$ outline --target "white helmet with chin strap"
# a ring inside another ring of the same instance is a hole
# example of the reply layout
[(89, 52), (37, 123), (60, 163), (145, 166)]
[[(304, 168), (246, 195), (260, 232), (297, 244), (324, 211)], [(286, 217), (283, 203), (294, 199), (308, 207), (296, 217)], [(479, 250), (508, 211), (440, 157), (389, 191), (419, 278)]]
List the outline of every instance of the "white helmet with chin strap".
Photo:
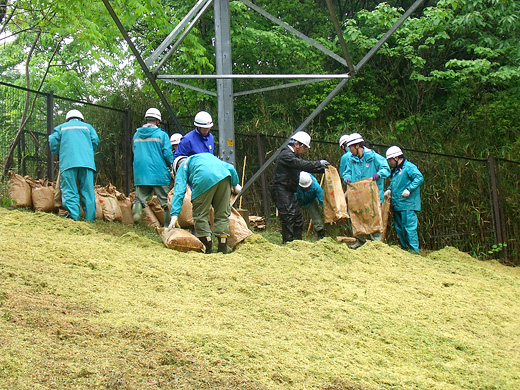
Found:
[(146, 111), (145, 115), (145, 119), (147, 118), (151, 118), (156, 119), (160, 121), (162, 120), (160, 111), (156, 108), (150, 108)]
[(304, 131), (297, 131), (290, 139), (298, 142), (304, 145), (308, 148), (310, 149), (310, 145), (311, 139), (310, 135)]
[(180, 142), (183, 136), (179, 133), (174, 133), (170, 138), (171, 145), (178, 145)]
[(180, 165), (184, 160), (188, 158), (187, 156), (179, 156), (177, 157), (176, 157), (173, 163), (174, 174), (175, 173), (177, 173), (177, 171)]
[(301, 171), (299, 175), (299, 184), (302, 188), (306, 188), (305, 189), (310, 187), (312, 183), (312, 179), (311, 176), (308, 172), (302, 171)]
[(79, 119), (84, 120), (84, 118), (82, 114), (79, 110), (74, 109), (69, 111), (68, 111), (66, 115), (66, 119), (67, 121), (71, 119), (75, 118)]
[(402, 150), (397, 146), (392, 146), (388, 148), (386, 152), (386, 159), (389, 159), (394, 158), (400, 156), (404, 155), (403, 154)]
[(213, 125), (212, 117), (211, 116), (208, 112), (204, 111), (199, 111), (196, 115), (194, 119), (194, 124), (196, 127), (207, 128), (211, 128)]
[(349, 135), (346, 141), (347, 143), (347, 147), (349, 147), (352, 145), (354, 145), (365, 141), (359, 133), (353, 133)]
[(342, 147), (347, 141), (349, 137), (349, 135), (347, 134), (345, 134), (341, 136), (339, 140), (339, 146)]

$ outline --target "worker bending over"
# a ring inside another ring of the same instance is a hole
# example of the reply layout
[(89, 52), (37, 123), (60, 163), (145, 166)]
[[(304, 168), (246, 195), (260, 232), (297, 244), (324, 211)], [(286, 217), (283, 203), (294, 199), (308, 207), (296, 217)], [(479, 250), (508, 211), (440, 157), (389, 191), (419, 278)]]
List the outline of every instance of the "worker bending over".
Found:
[(296, 196), (299, 206), (308, 208), (311, 219), (313, 228), (319, 239), (324, 238), (325, 236), (324, 224), (320, 204), (323, 208), (323, 191), (315, 177), (307, 172), (302, 171), (299, 175), (299, 185)]
[(204, 245), (208, 254), (212, 252), (212, 233), (208, 218), (209, 208), (213, 205), (214, 213), (214, 233), (218, 238), (218, 252), (227, 253), (227, 239), (229, 235), (229, 219), (231, 211), (230, 198), (232, 191), (237, 194), (241, 191), (238, 175), (233, 165), (222, 161), (210, 153), (200, 153), (189, 157), (181, 156), (176, 158), (173, 165), (175, 174), (174, 192), (171, 205), (171, 220), (168, 228), (173, 228), (181, 211), (187, 185), (191, 186), (192, 192), (191, 202), (196, 235)]

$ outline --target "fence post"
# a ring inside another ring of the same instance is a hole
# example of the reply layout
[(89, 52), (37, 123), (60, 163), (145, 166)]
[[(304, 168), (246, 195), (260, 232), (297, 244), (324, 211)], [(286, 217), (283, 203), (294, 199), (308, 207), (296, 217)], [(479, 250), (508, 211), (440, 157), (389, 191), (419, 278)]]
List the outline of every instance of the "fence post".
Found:
[[(267, 224), (270, 219), (270, 208), (269, 193), (266, 178), (263, 172), (260, 177), (262, 190), (262, 200), (264, 212), (265, 220)], [(261, 134), (257, 133), (256, 135), (257, 141), (257, 147), (259, 166), (263, 166), (265, 162), (265, 157), (263, 140)]]
[[(53, 130), (53, 116), (54, 98), (53, 91), (49, 91), (46, 95), (47, 107), (47, 114), (46, 112), (47, 118), (47, 140)], [(54, 181), (54, 169), (53, 158), (52, 154), (50, 150), (50, 145), (47, 141), (47, 176), (50, 181)]]
[[(503, 205), (501, 198), (501, 195), (499, 187), (499, 179), (496, 168), (495, 159), (491, 154), (488, 158), (487, 165), (488, 170), (490, 187), (494, 226), (497, 245), (506, 243), (507, 239), (504, 216)], [(507, 256), (507, 249), (503, 247), (501, 251), (498, 253), (498, 257), (502, 259)]]
[(127, 108), (125, 111), (125, 127), (124, 134), (125, 170), (125, 181), (124, 185), (125, 189), (125, 194), (128, 196), (130, 192), (130, 180), (131, 162), (132, 164), (131, 157), (131, 150), (132, 152), (131, 143), (131, 131), (130, 126), (131, 128), (131, 122), (130, 109)]

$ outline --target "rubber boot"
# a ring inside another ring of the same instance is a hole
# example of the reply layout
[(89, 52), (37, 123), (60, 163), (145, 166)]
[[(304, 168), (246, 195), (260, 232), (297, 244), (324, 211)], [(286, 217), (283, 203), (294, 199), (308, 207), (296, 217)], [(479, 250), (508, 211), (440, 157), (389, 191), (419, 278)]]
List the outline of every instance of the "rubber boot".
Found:
[(318, 239), (320, 239), (324, 238), (326, 234), (325, 235), (325, 231), (326, 230), (322, 229), (316, 232), (317, 234)]
[(164, 227), (167, 228), (168, 228), (171, 220), (171, 216), (169, 212), (168, 208), (167, 206), (164, 210)]
[(204, 244), (206, 250), (205, 253), (207, 254), (211, 254), (212, 252), (212, 240), (211, 236), (207, 236), (209, 237), (199, 237), (200, 241)]
[(225, 254), (227, 254), (227, 236), (219, 236), (218, 239), (218, 252)]
[(134, 203), (132, 206), (133, 222), (134, 224), (138, 224), (140, 222), (141, 216), (143, 209), (143, 207), (141, 203)]

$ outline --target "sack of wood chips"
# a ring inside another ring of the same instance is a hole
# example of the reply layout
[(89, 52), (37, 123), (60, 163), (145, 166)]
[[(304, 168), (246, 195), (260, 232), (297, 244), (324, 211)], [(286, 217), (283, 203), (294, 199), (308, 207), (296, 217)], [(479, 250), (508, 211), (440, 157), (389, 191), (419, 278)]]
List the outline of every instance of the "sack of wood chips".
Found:
[(153, 211), (148, 206), (143, 209), (142, 217), (141, 218), (145, 223), (146, 224), (154, 228), (159, 228), (162, 226), (157, 218), (157, 217)]
[(57, 209), (62, 208), (62, 194), (60, 185), (61, 179), (61, 172), (59, 171), (55, 182), (53, 186), (54, 191), (53, 195), (54, 199), (54, 208)]
[(231, 212), (229, 220), (229, 227), (230, 235), (227, 244), (233, 249), (237, 244), (241, 242), (248, 237), (253, 234), (248, 225), (242, 216), (235, 208), (231, 208)]
[(382, 205), (382, 215), (383, 229), (382, 240), (384, 243), (388, 230), (388, 225), (390, 217), (391, 207), (391, 195), (389, 196), (385, 196), (385, 199), (383, 204)]
[(181, 252), (193, 251), (200, 252), (205, 252), (205, 248), (202, 242), (196, 237), (192, 234), (182, 229), (176, 228), (171, 229), (165, 228), (155, 228), (156, 231), (160, 236), (164, 245), (170, 249), (174, 249)]
[(155, 194), (147, 203), (147, 205), (157, 218), (161, 227), (164, 225), (164, 211), (160, 204), (158, 197)]
[(122, 215), (122, 221), (124, 224), (131, 225), (133, 224), (132, 203), (131, 203), (129, 198), (128, 198), (122, 193), (118, 193), (117, 198), (118, 203), (120, 207)]
[(370, 178), (357, 181), (352, 183), (347, 186), (347, 199), (354, 236), (360, 236), (383, 232), (383, 226), (379, 194), (379, 190), (375, 181)]
[(347, 206), (342, 186), (342, 181), (336, 168), (332, 166), (328, 166), (325, 170), (325, 174), (323, 186), (324, 221), (326, 223), (330, 223), (348, 219), (349, 217)]
[(11, 171), (9, 171), (8, 191), (8, 195), (12, 202), (14, 207), (32, 207), (31, 188), (22, 176), (18, 175)]
[(102, 213), (103, 215), (103, 219), (110, 222), (115, 221), (122, 221), (122, 212), (117, 199), (115, 195), (110, 193), (106, 188), (97, 187), (95, 191), (98, 196), (99, 203), (101, 206)]
[(40, 180), (27, 177), (26, 181), (31, 188), (31, 193), (33, 208), (36, 211), (50, 212), (55, 210), (54, 203), (54, 189), (52, 183), (46, 179)]
[[(188, 185), (183, 202), (181, 212), (178, 217), (178, 222), (180, 227), (186, 229), (194, 227), (194, 222), (192, 213), (191, 194), (191, 190)], [(168, 204), (171, 212), (171, 203), (173, 196), (174, 189), (172, 188), (168, 196)]]

